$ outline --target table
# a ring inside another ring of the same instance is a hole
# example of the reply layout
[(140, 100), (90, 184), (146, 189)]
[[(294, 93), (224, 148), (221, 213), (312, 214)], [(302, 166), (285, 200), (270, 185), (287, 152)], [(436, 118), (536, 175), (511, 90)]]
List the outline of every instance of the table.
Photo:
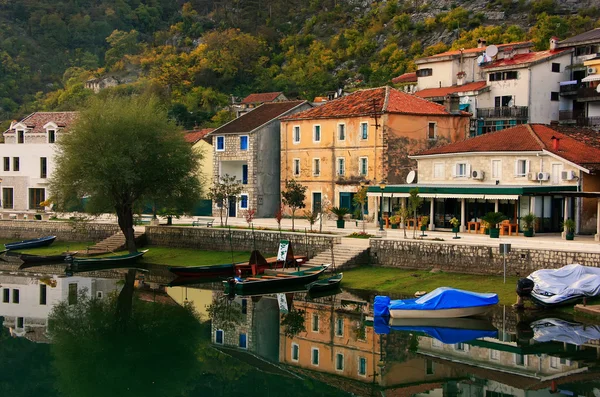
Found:
[(474, 226), (474, 230), (475, 234), (477, 234), (480, 228), (481, 222), (477, 221), (470, 221), (468, 222), (467, 223), (467, 232), (470, 233), (471, 233), (471, 226)]

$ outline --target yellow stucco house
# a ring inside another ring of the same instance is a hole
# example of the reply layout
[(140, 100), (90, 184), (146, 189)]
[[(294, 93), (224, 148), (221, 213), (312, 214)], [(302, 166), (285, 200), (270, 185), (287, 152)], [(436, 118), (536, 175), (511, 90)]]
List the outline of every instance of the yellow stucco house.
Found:
[(195, 207), (193, 215), (212, 215), (212, 206), (207, 199), (212, 180), (213, 170), (214, 151), (212, 144), (212, 137), (208, 136), (209, 133), (215, 129), (211, 128), (205, 128), (203, 129), (190, 131), (186, 131), (184, 136), (186, 141), (187, 142), (192, 145), (194, 151), (202, 154), (202, 158), (200, 161), (199, 171), (198, 175), (202, 188), (201, 192), (203, 200)]

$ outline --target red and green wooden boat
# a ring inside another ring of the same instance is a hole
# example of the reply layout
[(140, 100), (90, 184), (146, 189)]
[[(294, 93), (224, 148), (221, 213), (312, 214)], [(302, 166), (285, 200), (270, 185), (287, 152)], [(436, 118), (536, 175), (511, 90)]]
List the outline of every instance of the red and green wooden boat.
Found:
[(258, 275), (242, 279), (233, 277), (228, 280), (223, 281), (225, 293), (241, 295), (258, 293), (262, 292), (267, 293), (271, 290), (287, 287), (294, 288), (292, 287), (303, 286), (316, 280), (329, 268), (329, 264), (313, 267), (308, 269), (295, 272), (283, 273), (278, 273), (275, 275)]

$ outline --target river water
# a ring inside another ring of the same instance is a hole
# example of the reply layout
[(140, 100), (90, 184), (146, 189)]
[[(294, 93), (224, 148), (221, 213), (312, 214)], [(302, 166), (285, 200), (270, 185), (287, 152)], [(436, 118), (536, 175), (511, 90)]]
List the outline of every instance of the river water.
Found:
[(531, 310), (518, 314), (508, 308), (500, 307), (485, 318), (422, 322), (390, 322), (372, 316), (373, 292), (341, 290), (329, 295), (311, 296), (301, 291), (262, 296), (232, 297), (223, 296), (221, 283), (190, 284), (170, 287), (163, 284), (164, 274), (145, 273), (139, 281), (131, 318), (124, 320), (115, 313), (115, 300), (123, 284), (120, 273), (96, 273), (92, 276), (65, 277), (64, 273), (35, 270), (19, 271), (2, 268), (0, 279), (0, 396), (335, 396), (339, 395), (380, 396), (480, 396), (490, 397), (566, 395), (600, 397), (600, 326), (549, 312)]

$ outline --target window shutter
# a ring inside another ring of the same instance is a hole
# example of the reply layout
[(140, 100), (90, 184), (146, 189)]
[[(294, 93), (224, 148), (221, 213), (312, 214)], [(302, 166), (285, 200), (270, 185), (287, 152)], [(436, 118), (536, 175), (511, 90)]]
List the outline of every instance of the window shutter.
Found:
[(515, 160), (514, 175), (517, 176), (519, 175), (518, 164), (519, 166), (519, 160)]
[(471, 165), (467, 163), (466, 168), (466, 173), (467, 175), (465, 176), (470, 177), (471, 175)]
[(526, 160), (525, 173), (526, 176), (530, 171), (530, 161), (528, 160)]
[(454, 164), (454, 166), (452, 168), (452, 176), (454, 179), (457, 175), (457, 170), (458, 164)]

